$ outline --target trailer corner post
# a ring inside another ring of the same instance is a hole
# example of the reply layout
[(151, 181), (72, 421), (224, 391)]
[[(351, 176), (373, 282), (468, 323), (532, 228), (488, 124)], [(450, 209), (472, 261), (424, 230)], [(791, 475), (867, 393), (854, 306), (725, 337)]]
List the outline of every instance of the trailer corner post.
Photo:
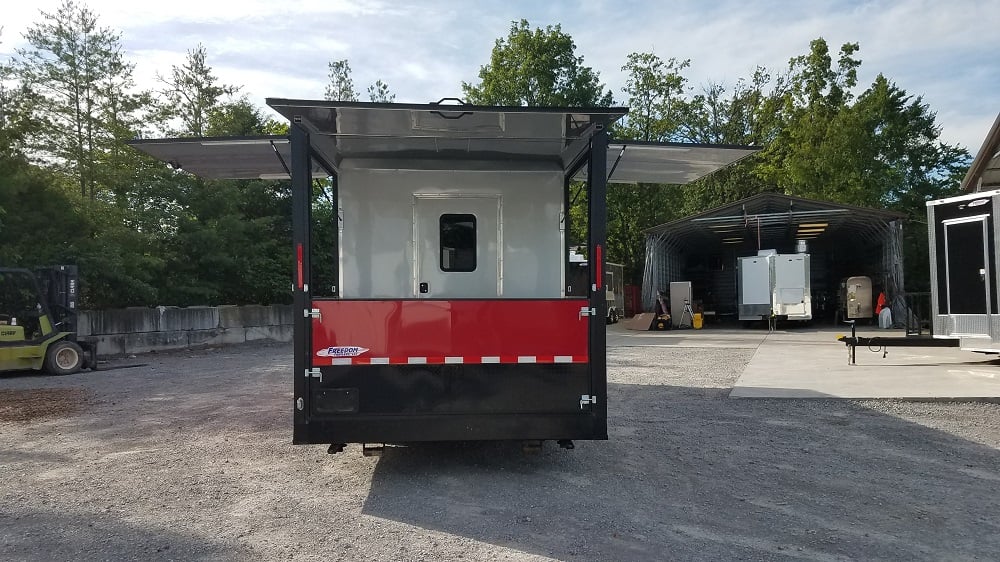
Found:
[(311, 185), (312, 180), (310, 139), (308, 133), (300, 123), (292, 122), (290, 128), (293, 253), (295, 261), (293, 275), (294, 343), (293, 354), (294, 391), (293, 418), (294, 422), (293, 443), (305, 442), (305, 434), (310, 408), (309, 387), (307, 373), (311, 366), (310, 336), (311, 332), (311, 300), (309, 283), (310, 279)]
[(607, 191), (607, 168), (608, 132), (606, 127), (600, 126), (591, 140), (588, 170), (589, 253), (592, 257), (590, 271), (590, 307), (597, 312), (590, 317), (590, 359), (592, 390), (598, 399), (596, 404), (592, 404), (592, 411), (597, 418), (594, 422), (604, 429), (601, 437), (606, 439), (607, 413), (606, 329), (606, 292), (603, 288), (603, 249), (606, 245), (607, 221), (606, 195)]

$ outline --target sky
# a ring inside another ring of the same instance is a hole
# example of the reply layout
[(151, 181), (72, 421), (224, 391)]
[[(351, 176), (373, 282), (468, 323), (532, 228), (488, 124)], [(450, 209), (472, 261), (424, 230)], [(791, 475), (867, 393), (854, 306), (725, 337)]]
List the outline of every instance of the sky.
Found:
[[(322, 99), (327, 80), (328, 61), (349, 59), (356, 89), (365, 100), (367, 86), (379, 79), (387, 83), (399, 102), (424, 103), (462, 95), (461, 82), (476, 82), (480, 66), (487, 63), (496, 38), (506, 37), (512, 20), (527, 19), (533, 27), (559, 24), (574, 40), (585, 64), (594, 68), (619, 101), (624, 100), (622, 64), (631, 52), (653, 52), (662, 58), (690, 59), (691, 65), (684, 73), (695, 92), (709, 81), (732, 85), (761, 65), (777, 73), (786, 69), (790, 58), (808, 52), (810, 40), (823, 36), (834, 54), (844, 42), (860, 43), (859, 94), (880, 72), (910, 94), (919, 95), (937, 115), (943, 141), (964, 146), (976, 154), (1000, 109), (1000, 0), (793, 1), (617, 0), (464, 0), (173, 0), (166, 2), (91, 0), (83, 3), (96, 13), (100, 25), (120, 32), (127, 58), (136, 64), (135, 76), (141, 87), (157, 88), (156, 74), (168, 75), (172, 66), (183, 64), (187, 51), (202, 43), (208, 52), (208, 62), (222, 83), (242, 86), (241, 92), (263, 107), (265, 97)], [(25, 47), (24, 32), (41, 18), (39, 10), (54, 12), (61, 0), (6, 1), (0, 17), (0, 57), (6, 60), (17, 47)]]

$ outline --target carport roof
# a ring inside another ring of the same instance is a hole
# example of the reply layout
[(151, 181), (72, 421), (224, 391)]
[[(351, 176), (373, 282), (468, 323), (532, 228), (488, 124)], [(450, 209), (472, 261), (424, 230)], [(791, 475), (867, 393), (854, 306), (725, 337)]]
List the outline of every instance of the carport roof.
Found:
[(886, 224), (904, 217), (901, 213), (884, 210), (810, 199), (776, 193), (763, 193), (645, 230), (647, 235), (661, 235), (708, 243), (739, 244), (749, 237), (765, 239), (815, 239), (837, 233), (848, 233), (853, 236), (876, 237)]
[(1000, 188), (1000, 113), (997, 117), (961, 185), (963, 191), (983, 191)]

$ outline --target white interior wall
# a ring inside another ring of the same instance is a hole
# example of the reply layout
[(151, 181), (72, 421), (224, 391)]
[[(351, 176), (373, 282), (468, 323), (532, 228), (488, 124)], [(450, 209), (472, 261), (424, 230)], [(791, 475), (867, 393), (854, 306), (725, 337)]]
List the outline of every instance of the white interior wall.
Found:
[[(343, 224), (340, 265), (342, 298), (413, 298), (413, 214), (414, 194), (499, 194), (502, 200), (503, 244), (503, 298), (559, 298), (563, 292), (562, 265), (564, 260), (560, 218), (563, 202), (563, 171), (553, 166), (551, 171), (469, 170), (396, 170), (372, 169), (344, 160), (338, 178)], [(479, 236), (489, 236), (489, 232), (480, 232)]]

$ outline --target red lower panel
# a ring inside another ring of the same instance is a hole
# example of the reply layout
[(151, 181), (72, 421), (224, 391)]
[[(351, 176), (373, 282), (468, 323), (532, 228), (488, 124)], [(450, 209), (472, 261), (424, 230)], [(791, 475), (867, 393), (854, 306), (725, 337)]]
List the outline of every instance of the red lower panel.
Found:
[(314, 301), (312, 307), (320, 311), (321, 317), (312, 321), (312, 365), (351, 364), (490, 363), (578, 363), (587, 361), (589, 317), (580, 317), (580, 310), (589, 304), (582, 299), (561, 300), (427, 300), (369, 301), (342, 300)]

